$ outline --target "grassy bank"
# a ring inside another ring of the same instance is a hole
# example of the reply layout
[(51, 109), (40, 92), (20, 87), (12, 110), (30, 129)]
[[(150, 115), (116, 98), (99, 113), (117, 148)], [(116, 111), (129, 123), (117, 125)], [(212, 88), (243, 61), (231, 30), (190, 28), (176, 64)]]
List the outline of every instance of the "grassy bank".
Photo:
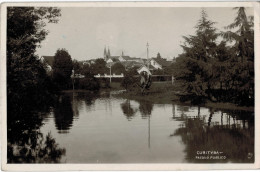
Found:
[[(117, 94), (113, 95), (116, 97), (140, 101), (149, 101), (156, 104), (172, 104), (172, 103), (184, 105), (191, 106), (191, 102), (181, 102), (180, 103), (179, 98), (176, 94), (179, 90), (178, 85), (172, 85), (171, 82), (153, 82), (151, 87), (143, 96), (141, 93), (141, 89), (139, 88), (133, 91), (127, 91)], [(230, 103), (224, 103), (207, 101), (205, 104), (201, 105), (202, 106), (210, 108), (220, 109), (233, 110), (239, 110), (254, 111), (254, 107), (237, 106), (236, 104)], [(110, 84), (110, 88), (101, 88), (100, 91), (107, 91), (124, 90), (124, 89), (119, 82), (113, 82)], [(91, 92), (88, 90), (74, 90), (76, 92)], [(67, 91), (62, 91), (65, 92), (72, 92), (73, 90), (65, 90)]]
[[(179, 89), (177, 85), (172, 85), (171, 82), (153, 82), (152, 86), (151, 86), (150, 90), (147, 91), (145, 95), (142, 95), (140, 89), (139, 90), (123, 92), (114, 96), (133, 100), (149, 101), (156, 104), (172, 104), (173, 102), (177, 104), (188, 105), (186, 106), (191, 106), (191, 102), (186, 102), (184, 103), (179, 101), (179, 97), (175, 94), (177, 93)], [(206, 107), (218, 109), (235, 110), (239, 110), (254, 111), (254, 107), (238, 106), (236, 104), (230, 103), (224, 103), (207, 101), (205, 104), (201, 105)], [(123, 89), (120, 85), (119, 83), (113, 83), (115, 84), (111, 85), (111, 89), (115, 90), (118, 89)]]
[(133, 91), (128, 91), (118, 94), (114, 96), (130, 99), (135, 100), (139, 100), (150, 101), (154, 103), (161, 104), (168, 104), (173, 102), (171, 101), (175, 101), (179, 99), (178, 98), (175, 94), (174, 91), (174, 86), (169, 82), (153, 82), (153, 83), (149, 90), (144, 93), (146, 94), (142, 95), (141, 93), (141, 89), (139, 88)]

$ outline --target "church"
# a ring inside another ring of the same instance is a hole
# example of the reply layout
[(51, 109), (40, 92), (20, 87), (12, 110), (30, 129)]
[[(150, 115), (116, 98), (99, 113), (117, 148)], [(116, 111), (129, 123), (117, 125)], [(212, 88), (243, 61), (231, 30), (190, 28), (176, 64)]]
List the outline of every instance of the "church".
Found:
[(110, 52), (109, 46), (107, 51), (105, 46), (104, 51), (104, 60), (106, 61), (111, 57)]

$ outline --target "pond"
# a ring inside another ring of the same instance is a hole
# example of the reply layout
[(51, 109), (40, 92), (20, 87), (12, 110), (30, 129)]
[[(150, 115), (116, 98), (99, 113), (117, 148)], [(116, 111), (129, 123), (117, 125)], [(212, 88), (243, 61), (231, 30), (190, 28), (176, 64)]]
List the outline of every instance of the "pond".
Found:
[[(116, 92), (102, 92), (98, 93), (78, 92), (70, 92), (61, 96), (56, 106), (51, 109), (49, 113), (44, 114), (42, 124), (39, 129), (43, 136), (51, 135), (57, 144), (55, 147), (61, 148), (59, 158), (50, 162), (71, 163), (216, 163), (230, 162), (235, 163), (254, 163), (254, 112), (223, 110), (194, 106), (187, 106), (179, 104), (154, 104), (149, 101), (141, 101), (129, 100), (115, 97)], [(53, 153), (57, 157), (57, 153)]]

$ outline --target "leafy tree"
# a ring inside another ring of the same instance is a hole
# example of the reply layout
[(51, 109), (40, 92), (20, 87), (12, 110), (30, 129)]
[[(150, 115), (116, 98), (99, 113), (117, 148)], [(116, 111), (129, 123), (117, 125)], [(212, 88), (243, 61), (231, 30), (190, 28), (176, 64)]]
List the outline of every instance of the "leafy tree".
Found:
[(73, 63), (73, 67), (74, 73), (78, 73), (76, 74), (80, 73), (81, 69), (80, 63), (76, 60), (75, 59), (71, 62)]
[(71, 77), (73, 66), (72, 60), (71, 57), (66, 49), (58, 49), (56, 53), (55, 52), (53, 67), (53, 76), (54, 82), (58, 84), (60, 88), (64, 89), (69, 88), (69, 84), (71, 83)]
[(8, 7), (7, 10), (7, 99), (9, 119), (11, 119), (11, 115), (17, 114), (24, 110), (29, 109), (42, 107), (42, 101), (47, 102), (51, 102), (52, 94), (52, 85), (50, 80), (46, 74), (45, 70), (37, 55), (35, 55), (36, 48), (40, 46), (41, 41), (44, 40), (48, 33), (44, 28), (47, 22), (52, 23), (57, 23), (60, 12), (59, 8), (36, 7), (38, 8), (30, 7)]
[(40, 47), (40, 43), (44, 40), (48, 33), (44, 28), (47, 22), (50, 23), (57, 23), (60, 13), (60, 9), (49, 7), (8, 7), (7, 10), (7, 89), (7, 132), (7, 139), (8, 143), (7, 148), (7, 157), (8, 163), (16, 163), (59, 162), (60, 158), (65, 152), (65, 150), (58, 147), (53, 138), (48, 134), (44, 143), (43, 134), (38, 130), (42, 124), (42, 118), (39, 114), (34, 112), (35, 109), (39, 112), (44, 112), (48, 111), (50, 103), (52, 103), (55, 90), (53, 89), (53, 85), (50, 79), (47, 75), (43, 65), (35, 53), (37, 47)]
[(80, 71), (80, 73), (86, 76), (89, 76), (92, 75), (90, 76), (94, 75), (92, 69), (90, 65), (86, 64), (87, 65), (83, 65)]
[(121, 82), (121, 86), (125, 88), (126, 90), (130, 90), (136, 87), (136, 81), (137, 83), (135, 76), (134, 78), (134, 73), (132, 70), (130, 71), (125, 72), (124, 78), (123, 78)]
[(161, 58), (161, 56), (159, 52), (157, 54), (157, 58)]
[(109, 73), (108, 72), (109, 70), (106, 66), (106, 61), (105, 63), (104, 59), (100, 58), (98, 59), (96, 59), (94, 64), (92, 65), (91, 66), (91, 70), (94, 75), (99, 74)]
[(123, 75), (126, 71), (124, 66), (119, 62), (118, 62), (113, 65), (111, 70), (113, 74), (117, 74), (118, 75), (123, 73)]
[(139, 75), (139, 73), (137, 71), (139, 67), (135, 66), (133, 67), (129, 69), (128, 69), (127, 73), (128, 73), (134, 76), (135, 75)]

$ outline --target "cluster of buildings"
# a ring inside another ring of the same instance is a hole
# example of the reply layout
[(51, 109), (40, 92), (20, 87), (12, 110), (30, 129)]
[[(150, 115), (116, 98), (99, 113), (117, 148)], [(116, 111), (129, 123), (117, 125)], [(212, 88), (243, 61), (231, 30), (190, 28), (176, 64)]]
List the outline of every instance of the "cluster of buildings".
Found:
[[(131, 68), (136, 68), (138, 73), (140, 73), (143, 71), (145, 71), (151, 74), (153, 71), (157, 70), (161, 70), (171, 65), (175, 60), (176, 59), (174, 59), (170, 61), (161, 57), (159, 53), (158, 52), (157, 57), (145, 58), (130, 57), (130, 56), (124, 54), (123, 50), (121, 54), (122, 55), (118, 55), (114, 56), (110, 54), (110, 49), (105, 47), (104, 49), (104, 53), (103, 58), (106, 63), (107, 67), (111, 68), (113, 65), (117, 63), (121, 63), (125, 68), (127, 70)], [(47, 67), (46, 69), (48, 73), (49, 72), (52, 71), (52, 68), (54, 60), (54, 56), (43, 56), (42, 55), (41, 60), (45, 62)], [(85, 65), (90, 65), (95, 64), (95, 59), (90, 59), (92, 60), (88, 60), (80, 61), (80, 64)]]
[(171, 60), (173, 61), (168, 61), (168, 60), (161, 57), (159, 52), (157, 55), (157, 57), (145, 58), (130, 57), (130, 56), (124, 54), (123, 50), (121, 54), (121, 55), (116, 56), (112, 56), (110, 53), (110, 49), (108, 48), (107, 50), (105, 47), (104, 51), (104, 55), (103, 57), (107, 64), (107, 67), (110, 67), (117, 63), (121, 63), (125, 68), (127, 70), (131, 68), (137, 67), (138, 69), (137, 68), (138, 73), (143, 72), (141, 71), (146, 71), (149, 73), (150, 73), (155, 70), (161, 70), (169, 66), (173, 63), (175, 59)]

